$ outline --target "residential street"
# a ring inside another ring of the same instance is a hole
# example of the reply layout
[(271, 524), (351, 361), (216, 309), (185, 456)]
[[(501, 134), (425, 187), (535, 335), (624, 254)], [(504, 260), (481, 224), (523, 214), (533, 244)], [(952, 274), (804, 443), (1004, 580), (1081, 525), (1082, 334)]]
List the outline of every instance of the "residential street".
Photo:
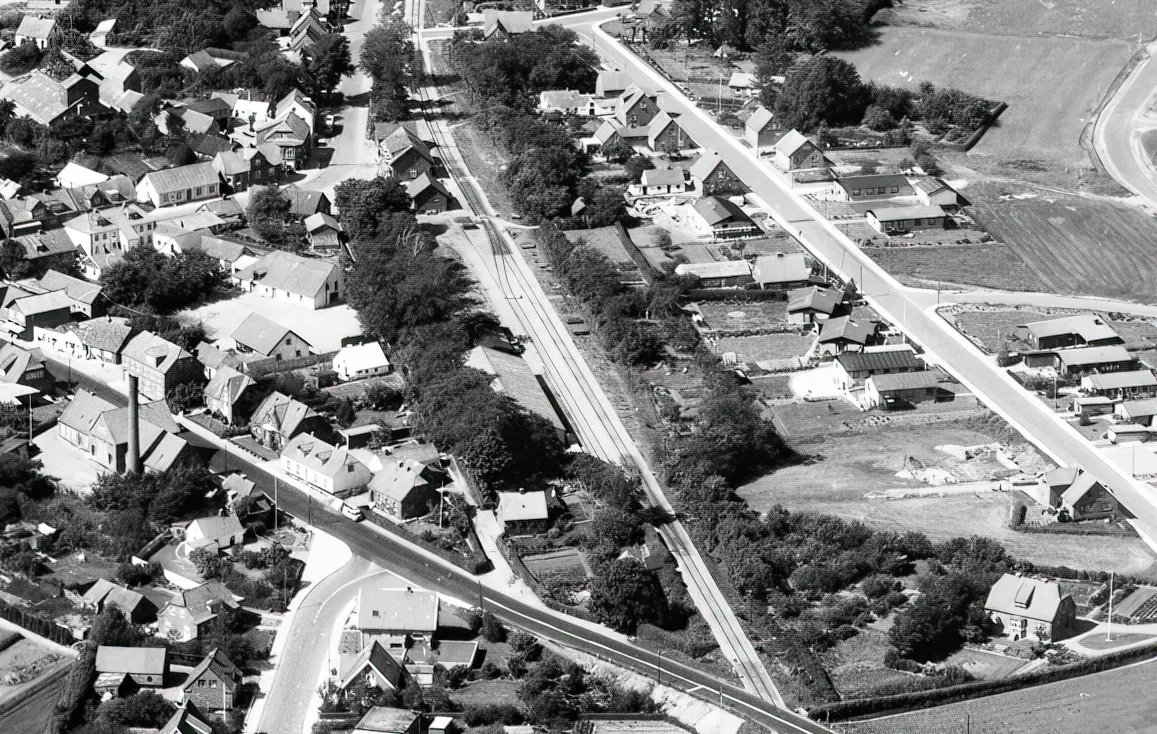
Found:
[(1157, 176), (1139, 140), (1141, 130), (1157, 128), (1157, 119), (1150, 110), (1157, 84), (1157, 60), (1153, 55), (1157, 50), (1157, 42), (1146, 47), (1150, 57), (1137, 66), (1105, 106), (1096, 120), (1093, 136), (1094, 147), (1111, 176), (1118, 182), (1146, 200), (1151, 205), (1157, 206)]

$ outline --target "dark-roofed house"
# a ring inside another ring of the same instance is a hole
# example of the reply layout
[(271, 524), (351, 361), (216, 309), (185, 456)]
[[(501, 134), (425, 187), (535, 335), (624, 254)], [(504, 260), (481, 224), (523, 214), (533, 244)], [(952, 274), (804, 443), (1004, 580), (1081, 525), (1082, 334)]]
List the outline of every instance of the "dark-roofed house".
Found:
[(405, 677), (405, 670), (401, 665), (378, 640), (372, 640), (357, 657), (344, 659), (339, 673), (341, 681), (339, 687), (344, 691), (358, 681), (363, 681), (366, 685), (387, 691), (399, 690)]
[(758, 151), (762, 148), (774, 145), (775, 141), (775, 131), (773, 125), (774, 116), (772, 112), (761, 105), (754, 111), (745, 124), (745, 139), (754, 150)]
[(1030, 348), (1038, 350), (1047, 350), (1086, 346), (1091, 347), (1121, 345), (1126, 343), (1100, 315), (1088, 313), (1065, 317), (1034, 322), (1018, 325), (1013, 331), (1013, 337), (1026, 343)]
[(924, 369), (924, 364), (910, 347), (899, 349), (884, 348), (876, 351), (846, 352), (837, 356), (834, 362), (838, 369), (837, 382), (845, 389), (849, 389), (875, 375), (883, 375), (916, 372)]
[(294, 183), (285, 186), (278, 191), (279, 196), (289, 202), (289, 214), (302, 219), (316, 213), (332, 214), (332, 203), (327, 195), (321, 191), (302, 188)]
[(1104, 374), (1095, 374), (1082, 377), (1081, 382), (1081, 391), (1087, 395), (1104, 397), (1114, 400), (1121, 400), (1133, 398), (1150, 397), (1157, 395), (1157, 377), (1149, 368), (1129, 371)]
[[(214, 160), (216, 156), (222, 153), (232, 151), (234, 147), (233, 141), (218, 135), (206, 135), (189, 135), (187, 141), (190, 147), (199, 160)], [(226, 176), (226, 183), (230, 180)]]
[(80, 339), (89, 358), (116, 365), (121, 364), (122, 351), (135, 331), (127, 318), (105, 316), (76, 324), (73, 328)]
[(469, 354), (466, 364), (496, 378), (491, 381), (491, 387), (497, 392), (508, 395), (528, 410), (548, 420), (561, 433), (564, 427), (538, 377), (532, 372), (528, 363), (520, 356), (482, 346), (474, 348)]
[(36, 389), (42, 394), (50, 394), (54, 386), (54, 379), (47, 369), (39, 349), (30, 351), (17, 346), (11, 342), (0, 348), (0, 382), (21, 385)]
[(696, 217), (698, 228), (710, 233), (714, 239), (729, 239), (750, 236), (760, 231), (752, 219), (738, 205), (727, 199), (714, 196), (707, 196), (696, 201), (693, 207)]
[(141, 394), (152, 400), (165, 400), (172, 389), (182, 384), (199, 382), (203, 379), (201, 366), (191, 353), (153, 333), (145, 331), (133, 337), (122, 349), (122, 360), (126, 373), (139, 377)]
[(190, 701), (202, 710), (209, 711), (226, 711), (233, 708), (236, 693), (242, 682), (242, 673), (218, 648), (214, 648), (188, 675), (181, 685), (181, 690), (186, 701)]
[(438, 629), (439, 607), (438, 595), (434, 592), (422, 591), (408, 588), (383, 589), (361, 588), (357, 598), (357, 628), (363, 632), (373, 635), (400, 637), (408, 636), (413, 639), (430, 640)]
[(509, 536), (538, 534), (546, 531), (550, 523), (549, 507), (546, 492), (542, 490), (532, 491), (498, 492), (497, 520), (503, 525), (505, 535)]
[(518, 34), (528, 32), (532, 29), (534, 16), (533, 11), (510, 11), (491, 9), (484, 9), (483, 14), (483, 38), (491, 38), (492, 36), (507, 37)]
[(193, 588), (182, 591), (162, 607), (157, 616), (157, 635), (173, 642), (186, 642), (196, 639), (210, 629), (210, 625), (223, 610), (235, 611), (239, 609), (240, 598), (234, 595), (218, 580), (211, 580)]
[(307, 405), (276, 391), (266, 397), (256, 408), (250, 421), (250, 432), (265, 447), (280, 451), (290, 439), (302, 433), (315, 433), (323, 436), (330, 426), (325, 418)]
[[(72, 313), (80, 315), (90, 319), (102, 312), (104, 304), (99, 300), (103, 290), (101, 285), (92, 283), (54, 270), (48, 270), (36, 283), (36, 287), (45, 292), (64, 291), (70, 301)], [(75, 257), (75, 247), (72, 253)]]
[(76, 247), (62, 228), (24, 233), (13, 237), (11, 241), (22, 247), (24, 260), (38, 272), (44, 269), (66, 268), (75, 264), (77, 257)]
[(354, 727), (353, 734), (418, 734), (421, 717), (420, 713), (403, 709), (376, 706), (369, 709)]
[(723, 160), (721, 155), (714, 151), (707, 151), (690, 167), (690, 174), (701, 194), (705, 196), (717, 194), (740, 193), (748, 191), (748, 187), (735, 175)]
[(947, 216), (940, 206), (922, 205), (912, 206), (890, 207), (885, 208), (879, 207), (866, 211), (866, 217), (867, 223), (879, 232), (884, 234), (932, 229), (944, 229)]
[(238, 272), (234, 277), (244, 291), (251, 291), (265, 297), (297, 304), (312, 309), (318, 309), (340, 302), (344, 277), (342, 269), (335, 263), (314, 259), (308, 259), (285, 251), (275, 250)]
[(1110, 518), (1116, 518), (1120, 510), (1119, 502), (1089, 473), (1073, 467), (1053, 469), (1045, 475), (1044, 482), (1048, 488), (1049, 497), (1037, 499), (1048, 499), (1048, 505), (1066, 512), (1071, 520), (1077, 521)]
[(832, 316), (840, 307), (843, 300), (843, 293), (837, 290), (816, 286), (789, 291), (787, 311), (790, 323), (799, 324), (809, 324), (821, 322)]
[(769, 255), (762, 255), (756, 258), (752, 270), (752, 277), (761, 289), (782, 291), (805, 287), (811, 280), (811, 270), (803, 253), (776, 253)]
[(156, 607), (148, 598), (137, 592), (104, 579), (99, 579), (82, 595), (82, 603), (99, 613), (110, 608), (115, 608), (122, 612), (126, 619), (135, 624), (145, 624), (153, 621), (156, 616)]
[(654, 118), (660, 111), (656, 96), (633, 84), (620, 96), (614, 119), (620, 125), (627, 128), (641, 128), (646, 132)]
[(251, 312), (232, 333), (230, 338), (235, 344), (238, 351), (243, 354), (254, 354), (278, 360), (298, 358), (310, 354), (311, 345), (290, 329), (259, 314)]
[(682, 129), (677, 120), (665, 111), (660, 111), (650, 122), (648, 126), (648, 147), (655, 151), (670, 153), (699, 147), (695, 141)]
[(162, 688), (169, 666), (167, 651), (166, 647), (128, 647), (101, 645), (97, 650), (95, 669), (99, 677), (108, 674), (128, 676), (138, 687)]
[(315, 252), (334, 252), (341, 246), (344, 230), (340, 222), (331, 215), (324, 213), (316, 213), (305, 218), (303, 222), (311, 249)]
[(1044, 641), (1057, 641), (1070, 636), (1075, 629), (1076, 607), (1071, 595), (1062, 594), (1059, 583), (1053, 581), (1005, 573), (991, 588), (984, 606), (985, 610), (1002, 635), (1013, 640), (1032, 638)]
[(383, 460), (383, 466), (369, 482), (370, 500), (374, 508), (402, 520), (427, 514), (430, 510), (430, 504), (438, 501), (438, 489), (450, 481), (444, 470), (412, 460), (388, 458)]
[(99, 106), (99, 86), (92, 79), (75, 74), (60, 82), (37, 69), (28, 74), (14, 79), (7, 83), (0, 94), (14, 103), (16, 116), (30, 118), (44, 125), (49, 125), (69, 115), (85, 114)]
[(860, 351), (868, 345), (875, 343), (878, 326), (877, 322), (865, 319), (859, 319), (848, 316), (840, 316), (827, 319), (821, 324), (818, 340), (822, 350), (829, 354), (839, 354), (850, 351)]
[[(117, 473), (123, 473), (126, 469), (129, 435), (129, 413), (127, 407), (118, 408), (81, 388), (58, 419), (58, 433), (64, 441), (78, 448), (97, 463)], [(181, 459), (187, 444), (175, 434), (181, 432), (164, 401), (141, 404), (139, 439), (140, 455), (146, 467), (162, 472)]]
[(457, 208), (457, 202), (447, 189), (435, 178), (428, 173), (423, 173), (406, 184), (407, 192), (411, 198), (415, 212), (422, 214), (438, 214), (452, 208)]
[(204, 391), (206, 408), (212, 413), (219, 416), (229, 425), (233, 425), (245, 417), (240, 409), (246, 396), (246, 391), (254, 384), (251, 378), (224, 364), (215, 370)]
[(819, 148), (804, 135), (793, 129), (780, 138), (774, 145), (774, 161), (777, 167), (786, 172), (822, 168), (826, 166), (827, 162)]
[(1138, 399), (1126, 400), (1116, 405), (1113, 412), (1118, 418), (1134, 424), (1145, 426), (1153, 426), (1155, 417), (1157, 417), (1157, 398)]
[(291, 111), (286, 114), (268, 122), (258, 125), (256, 131), (256, 141), (259, 146), (271, 144), (278, 148), (281, 164), (288, 168), (299, 169), (306, 163), (312, 146), (313, 132), (311, 124), (295, 111)]
[(33, 327), (50, 328), (66, 324), (71, 320), (72, 304), (66, 292), (62, 290), (21, 296), (8, 303), (5, 309), (7, 320), (3, 327), (10, 333), (26, 341), (33, 339)]
[(845, 200), (855, 202), (887, 199), (897, 197), (906, 197), (914, 195), (914, 190), (907, 177), (902, 174), (872, 174), (870, 175), (856, 175), (837, 178), (836, 183)]
[(865, 397), (868, 406), (888, 408), (909, 407), (923, 402), (936, 401), (939, 396), (939, 375), (934, 371), (920, 371), (907, 373), (874, 375), (865, 380)]
[(154, 206), (159, 207), (218, 197), (220, 193), (220, 181), (212, 160), (174, 168), (151, 172), (145, 175), (137, 185), (137, 200), (142, 203), (151, 202)]
[(434, 175), (437, 166), (428, 146), (415, 132), (402, 125), (378, 141), (383, 162), (388, 166), (392, 176), (403, 181), (416, 179), (423, 174)]

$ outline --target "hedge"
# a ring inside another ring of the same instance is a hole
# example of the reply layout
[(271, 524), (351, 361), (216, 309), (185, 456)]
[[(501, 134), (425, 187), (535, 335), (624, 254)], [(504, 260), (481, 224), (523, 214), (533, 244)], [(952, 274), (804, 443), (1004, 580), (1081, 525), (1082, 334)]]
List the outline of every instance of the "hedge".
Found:
[(972, 682), (933, 690), (838, 702), (816, 706), (807, 713), (812, 719), (827, 721), (837, 721), (885, 713), (889, 714), (941, 705), (1062, 681), (1112, 669), (1126, 663), (1157, 657), (1157, 649), (1146, 647), (1111, 654), (1100, 658), (1048, 669), (1041, 673), (998, 680)]
[(64, 646), (70, 646), (76, 641), (69, 630), (50, 620), (24, 610), (19, 607), (0, 601), (0, 616), (9, 621), (35, 634)]

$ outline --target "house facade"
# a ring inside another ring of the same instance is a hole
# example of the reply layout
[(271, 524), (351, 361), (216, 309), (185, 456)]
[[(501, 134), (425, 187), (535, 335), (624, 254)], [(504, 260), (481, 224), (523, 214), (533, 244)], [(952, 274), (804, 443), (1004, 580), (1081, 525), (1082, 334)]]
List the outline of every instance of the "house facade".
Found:
[(169, 206), (199, 200), (216, 198), (221, 195), (219, 175), (212, 160), (183, 166), (147, 173), (136, 186), (137, 200), (141, 203), (151, 203), (157, 207)]
[(1010, 574), (1005, 574), (992, 586), (985, 603), (985, 611), (1003, 636), (1013, 640), (1031, 638), (1044, 641), (1057, 641), (1070, 636), (1075, 629), (1076, 609), (1075, 603), (1070, 595), (1062, 594), (1059, 585), (1054, 581)]
[(202, 368), (193, 355), (180, 347), (150, 332), (145, 331), (138, 334), (129, 341), (122, 351), (122, 363), (126, 373), (138, 377), (140, 393), (149, 400), (164, 400), (174, 388), (180, 385), (204, 381)]

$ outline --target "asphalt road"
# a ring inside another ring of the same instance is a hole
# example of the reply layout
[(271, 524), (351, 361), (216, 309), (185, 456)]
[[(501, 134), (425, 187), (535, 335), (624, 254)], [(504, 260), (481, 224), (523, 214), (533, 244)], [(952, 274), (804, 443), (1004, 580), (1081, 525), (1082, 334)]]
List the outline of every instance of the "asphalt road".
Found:
[(128, 400), (126, 396), (109, 385), (77, 369), (71, 369), (67, 363), (58, 360), (42, 350), (41, 355), (48, 371), (57, 381), (67, 384), (74, 384), (91, 392), (118, 407), (127, 406)]
[(341, 616), (342, 609), (355, 598), (359, 590), (388, 574), (363, 557), (354, 556), (349, 562), (311, 588), (292, 619), (285, 645), (276, 663), (277, 669), (265, 701), (258, 731), (272, 733), (301, 732), (322, 670), (334, 661), (328, 661), (329, 646), (335, 626), (344, 622)]
[(727, 165), (768, 206), (776, 221), (833, 271), (856, 283), (862, 295), (890, 321), (898, 326), (988, 406), (1060, 464), (1084, 468), (1108, 488), (1137, 518), (1136, 525), (1148, 544), (1157, 550), (1157, 494), (1150, 486), (1133, 478), (1126, 468), (1113, 463), (1034, 395), (1026, 391), (992, 360), (936, 314), (923, 310), (914, 295), (862, 252), (847, 236), (826, 220), (786, 184), (767, 161), (757, 159), (752, 150), (708, 116), (671, 83), (597, 27), (589, 35), (600, 55), (617, 63), (636, 80), (669, 93), (673, 106), (681, 113), (680, 124), (699, 145), (718, 151)]
[[(1157, 86), (1157, 61), (1151, 55), (1135, 69), (1108, 102), (1096, 120), (1093, 137), (1094, 147), (1111, 176), (1118, 182), (1153, 205), (1157, 205), (1157, 176), (1145, 159), (1146, 155), (1134, 133), (1140, 118), (1148, 109)], [(1157, 119), (1151, 117), (1147, 127), (1157, 127)], [(1151, 54), (1157, 51), (1157, 46), (1151, 44), (1148, 50)]]

